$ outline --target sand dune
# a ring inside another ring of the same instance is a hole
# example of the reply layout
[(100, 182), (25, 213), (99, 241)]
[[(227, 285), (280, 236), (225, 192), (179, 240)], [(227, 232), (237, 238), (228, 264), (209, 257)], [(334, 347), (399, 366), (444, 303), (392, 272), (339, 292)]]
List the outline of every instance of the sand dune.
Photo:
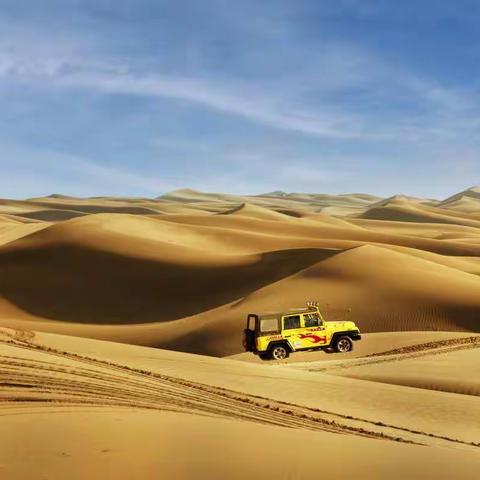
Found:
[[(50, 198), (0, 202), (0, 324), (0, 342), (1, 477), (19, 479), (44, 478), (159, 478), (243, 478), (256, 475), (298, 478), (319, 478), (319, 454), (335, 465), (335, 476), (360, 478), (476, 478), (480, 464), (479, 341), (480, 277), (480, 228), (475, 208), (454, 212), (456, 199), (444, 207), (413, 199), (391, 199), (378, 206), (379, 198), (359, 195), (337, 196), (274, 193), (263, 196), (240, 197), (183, 191), (157, 199), (79, 199), (56, 195)], [(317, 299), (327, 320), (354, 319), (365, 335), (351, 354), (300, 353), (279, 364), (266, 363), (242, 352), (240, 337), (247, 313), (300, 306), (308, 299)], [(271, 458), (272, 451), (289, 462), (245, 462), (246, 457)], [(116, 340), (125, 344), (98, 341), (80, 337)], [(365, 218), (377, 210), (382, 220)], [(37, 332), (62, 332), (76, 337)]]
[(394, 205), (400, 206), (404, 205), (405, 206), (419, 204), (432, 204), (437, 203), (433, 201), (414, 197), (405, 195), (396, 195), (383, 199), (381, 199), (374, 203), (370, 205), (370, 208), (375, 208), (389, 206), (396, 206)]
[(370, 208), (360, 215), (360, 218), (380, 220), (425, 223), (437, 223), (468, 226), (476, 228), (480, 228), (480, 221), (476, 219), (464, 218), (464, 216), (456, 216), (451, 214), (447, 211), (442, 211), (433, 207), (427, 207), (406, 203), (404, 204), (397, 204), (380, 207), (374, 207)]
[(461, 198), (447, 202), (443, 202), (442, 206), (452, 210), (456, 210), (467, 213), (473, 214), (477, 214), (479, 209), (480, 203), (480, 199), (476, 198), (465, 197), (461, 197)]
[[(480, 396), (480, 365), (478, 361), (480, 345), (480, 335), (468, 336), (462, 335), (454, 336), (451, 334), (439, 336), (428, 342), (418, 343), (419, 335), (415, 343), (404, 345), (363, 356), (359, 356), (354, 360), (349, 360), (355, 356), (350, 355), (350, 359), (322, 362), (316, 361), (305, 363), (292, 363), (292, 367), (311, 371), (328, 372), (347, 377), (429, 390), (453, 393), (464, 395)], [(401, 337), (397, 332), (391, 337)], [(404, 335), (403, 341), (407, 340), (408, 336)], [(379, 339), (372, 339), (373, 344)]]
[[(223, 355), (239, 353), (238, 336), (247, 314), (256, 311), (277, 311), (293, 305), (301, 305), (307, 297), (318, 299), (325, 316), (330, 320), (354, 320), (363, 331), (424, 330), (453, 330), (480, 331), (480, 325), (478, 320), (480, 277), (419, 258), (378, 247), (364, 246), (333, 255), (300, 272), (257, 290), (231, 305), (183, 321), (182, 325), (189, 334), (171, 337), (159, 345), (168, 348), (179, 348), (186, 351)], [(365, 265), (375, 265), (374, 269), (366, 269)], [(173, 332), (175, 325), (168, 325)], [(204, 341), (205, 337), (209, 339), (208, 345)]]
[[(250, 255), (222, 255), (215, 251), (215, 246), (185, 233), (183, 226), (156, 220), (132, 217), (120, 218), (100, 215), (57, 224), (8, 245), (0, 253), (0, 291), (3, 298), (36, 317), (72, 322), (89, 323), (131, 324), (172, 320), (188, 316), (223, 305), (242, 297), (254, 290), (288, 276), (331, 254), (327, 249), (302, 249), (275, 251)], [(122, 229), (134, 229), (142, 234), (125, 236)], [(23, 295), (26, 289), (32, 293), (27, 296)]]
[[(64, 409), (58, 406), (54, 412), (22, 411), (22, 416), (10, 416), (3, 420), (4, 431), (11, 432), (29, 430), (28, 440), (12, 443), (8, 441), (0, 454), (4, 475), (17, 480), (30, 480), (32, 468), (53, 480), (97, 478), (112, 478), (123, 480), (138, 478), (139, 472), (145, 480), (162, 478), (219, 480), (252, 478), (259, 475), (266, 477), (317, 479), (319, 450), (335, 464), (336, 475), (342, 478), (374, 479), (395, 478), (475, 479), (479, 467), (478, 454), (444, 449), (431, 449), (385, 441), (343, 437), (327, 432), (298, 431), (279, 427), (197, 416), (192, 417), (180, 414), (142, 410), (129, 410), (123, 407), (85, 407)], [(246, 461), (255, 451), (255, 456), (263, 459), (272, 458), (272, 449), (276, 458), (292, 458), (288, 462)], [(51, 439), (47, 442), (43, 441), (47, 430)], [(15, 461), (19, 456), (29, 461)], [(426, 454), (431, 461), (425, 462)]]
[(451, 196), (439, 203), (439, 206), (449, 208), (457, 208), (462, 206), (464, 201), (468, 205), (472, 205), (476, 203), (477, 207), (476, 211), (478, 214), (478, 207), (480, 199), (480, 187), (473, 187), (471, 188)]
[[(3, 329), (0, 333), (0, 352), (3, 383), (0, 387), (0, 407), (3, 418), (1, 460), (3, 475), (16, 479), (31, 478), (32, 467), (40, 475), (55, 479), (105, 475), (121, 479), (134, 478), (142, 471), (142, 478), (158, 478), (158, 474), (183, 478), (243, 478), (247, 475), (288, 475), (301, 478), (318, 478), (318, 451), (341, 466), (336, 474), (361, 478), (460, 478), (475, 478), (479, 466), (478, 449), (480, 404), (477, 397), (346, 377), (333, 367), (326, 372), (308, 371), (298, 367), (254, 365), (241, 362), (69, 337)], [(260, 459), (271, 454), (272, 448), (290, 462), (244, 462), (253, 450)], [(179, 465), (178, 450), (184, 451)], [(422, 462), (427, 453), (431, 462)]]
[(163, 195), (157, 198), (164, 200), (182, 203), (211, 202), (237, 202), (242, 200), (242, 197), (238, 196), (230, 195), (226, 194), (208, 193), (201, 192), (191, 189), (180, 189)]
[[(241, 352), (240, 337), (246, 315), (252, 311), (269, 311), (303, 304), (306, 298), (317, 298), (327, 319), (354, 319), (363, 331), (437, 329), (478, 331), (478, 321), (476, 313), (478, 309), (478, 276), (425, 259), (376, 247), (362, 247), (342, 253), (326, 250), (324, 259), (305, 269), (246, 294), (239, 300), (179, 320), (163, 323), (153, 322), (148, 325), (132, 325), (127, 318), (123, 326), (109, 326), (79, 325), (38, 322), (28, 323), (28, 328), (40, 327), (47, 330), (114, 339), (121, 341), (221, 356)], [(99, 309), (97, 305), (105, 305), (106, 299), (91, 304), (91, 318), (104, 312), (109, 308), (116, 312), (124, 309), (130, 311), (118, 298), (113, 297), (116, 304)], [(162, 314), (162, 296), (160, 292), (145, 304)], [(373, 262), (380, 262), (374, 271), (363, 267)], [(184, 314), (186, 306), (179, 303), (175, 306)], [(21, 325), (18, 320), (7, 323), (13, 326)], [(179, 297), (171, 297), (177, 302), (183, 302)], [(128, 297), (124, 302), (133, 302), (132, 298)], [(120, 311), (118, 319), (125, 318)], [(394, 270), (396, 278), (390, 279)], [(102, 286), (104, 293), (109, 291)]]
[[(456, 212), (450, 208), (452, 200), (440, 202), (397, 196), (385, 200), (362, 194), (338, 195), (302, 194), (279, 192), (255, 196), (237, 196), (181, 190), (157, 199), (102, 198), (81, 199), (58, 195), (21, 201), (0, 201), (0, 237), (0, 319), (3, 325), (92, 337), (220, 356), (241, 353), (240, 336), (246, 313), (303, 305), (307, 299), (317, 299), (328, 319), (353, 317), (363, 332), (422, 330), (480, 331), (477, 318), (480, 264), (480, 223), (475, 212)], [(357, 208), (353, 216), (337, 216), (325, 213), (330, 208)], [(374, 212), (382, 212), (382, 220), (365, 218)], [(49, 218), (50, 222), (32, 219)]]
[(242, 204), (227, 210), (218, 213), (221, 215), (236, 215), (255, 218), (261, 220), (280, 221), (284, 222), (296, 217), (293, 215), (286, 215), (282, 213), (262, 207), (246, 203), (242, 203)]

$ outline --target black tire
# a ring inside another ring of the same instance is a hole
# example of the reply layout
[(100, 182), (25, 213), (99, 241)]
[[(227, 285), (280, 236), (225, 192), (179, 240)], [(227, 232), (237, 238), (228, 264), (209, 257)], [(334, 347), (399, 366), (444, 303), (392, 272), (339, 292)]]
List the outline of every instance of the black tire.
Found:
[(277, 344), (272, 346), (269, 350), (270, 358), (274, 360), (283, 360), (289, 357), (290, 351), (286, 344)]
[(332, 345), (336, 353), (347, 353), (353, 350), (353, 342), (350, 337), (346, 336), (340, 336), (335, 339)]
[(269, 352), (264, 352), (266, 353), (261, 353), (258, 355), (261, 360), (266, 361), (271, 360), (272, 358)]

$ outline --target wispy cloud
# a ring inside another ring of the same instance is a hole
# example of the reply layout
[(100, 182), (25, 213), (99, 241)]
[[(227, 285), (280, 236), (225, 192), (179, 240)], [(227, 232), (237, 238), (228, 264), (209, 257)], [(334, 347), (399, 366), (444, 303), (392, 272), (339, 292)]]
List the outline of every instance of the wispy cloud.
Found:
[(37, 84), (48, 84), (56, 88), (79, 87), (111, 94), (127, 94), (188, 101), (226, 114), (235, 115), (276, 128), (323, 137), (346, 138), (377, 136), (361, 130), (360, 123), (354, 114), (343, 114), (329, 110), (328, 114), (308, 112), (298, 108), (286, 109), (274, 104), (274, 99), (269, 96), (267, 92), (250, 94), (248, 86), (240, 87), (241, 92), (236, 92), (212, 79), (194, 78), (146, 74), (140, 75), (128, 72), (128, 67), (113, 64), (108, 66), (100, 61), (86, 62), (80, 65), (56, 60), (27, 62), (19, 61), (7, 56), (0, 56), (0, 76), (22, 82), (33, 82)]
[(54, 193), (69, 193), (84, 196), (93, 195), (99, 192), (117, 194), (121, 192), (134, 192), (139, 191), (146, 195), (154, 196), (174, 188), (177, 184), (175, 180), (154, 175), (143, 175), (118, 166), (102, 164), (82, 157), (47, 150), (29, 148), (21, 146), (1, 144), (0, 148), (2, 155), (0, 163), (3, 172), (8, 171), (7, 175), (0, 176), (0, 191), (5, 192), (14, 191), (19, 188), (14, 184), (21, 185), (23, 189), (26, 184), (32, 186), (35, 194), (42, 195), (54, 192), (53, 186), (61, 181), (64, 186), (65, 191), (58, 191)]
[[(340, 69), (337, 90), (328, 72), (329, 80), (312, 85), (313, 75), (291, 75), (292, 86), (280, 85), (283, 90), (269, 89), (269, 85), (232, 84), (212, 77), (192, 77), (168, 75), (156, 73), (137, 73), (130, 65), (106, 59), (89, 58), (75, 59), (58, 57), (36, 58), (24, 57), (0, 50), (0, 78), (56, 88), (81, 88), (109, 94), (121, 94), (184, 101), (226, 114), (237, 116), (278, 129), (325, 138), (369, 141), (396, 140), (400, 135), (412, 139), (439, 134), (453, 135), (460, 128), (474, 128), (478, 126), (477, 111), (471, 106), (479, 101), (472, 92), (461, 92), (418, 77), (410, 72), (394, 69), (367, 54), (351, 72), (341, 61), (333, 60), (333, 67)], [(390, 108), (380, 114), (368, 106), (389, 98), (408, 104), (415, 104), (418, 111), (403, 112)], [(360, 88), (369, 99), (366, 105), (344, 102), (332, 102), (329, 97), (348, 95), (348, 89)], [(328, 50), (327, 66), (331, 68), (335, 51), (333, 47)], [(308, 99), (302, 99), (302, 94), (316, 96), (315, 105), (309, 105)], [(345, 46), (340, 44), (338, 53), (345, 55)], [(357, 73), (361, 66), (362, 74)]]

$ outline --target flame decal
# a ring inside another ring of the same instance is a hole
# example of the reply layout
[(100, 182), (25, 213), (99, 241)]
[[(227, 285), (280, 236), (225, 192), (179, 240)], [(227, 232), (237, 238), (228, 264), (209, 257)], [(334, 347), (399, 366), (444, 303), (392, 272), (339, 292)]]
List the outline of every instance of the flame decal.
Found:
[(321, 337), (317, 335), (309, 334), (298, 334), (299, 338), (302, 339), (308, 339), (313, 343), (326, 343), (326, 336), (323, 336)]

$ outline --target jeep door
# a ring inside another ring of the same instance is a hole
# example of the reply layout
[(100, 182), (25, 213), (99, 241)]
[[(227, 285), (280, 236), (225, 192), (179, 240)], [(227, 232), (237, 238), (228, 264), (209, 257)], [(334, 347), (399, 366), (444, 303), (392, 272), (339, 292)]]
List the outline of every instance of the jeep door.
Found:
[(282, 337), (288, 341), (294, 350), (302, 348), (302, 342), (299, 335), (302, 333), (303, 329), (301, 325), (301, 315), (297, 314), (290, 315), (282, 316)]
[(323, 319), (317, 313), (314, 312), (310, 313), (306, 313), (302, 315), (302, 326), (301, 331), (297, 334), (301, 343), (301, 348), (313, 348), (320, 347), (327, 344), (329, 340), (327, 332), (324, 325)]

